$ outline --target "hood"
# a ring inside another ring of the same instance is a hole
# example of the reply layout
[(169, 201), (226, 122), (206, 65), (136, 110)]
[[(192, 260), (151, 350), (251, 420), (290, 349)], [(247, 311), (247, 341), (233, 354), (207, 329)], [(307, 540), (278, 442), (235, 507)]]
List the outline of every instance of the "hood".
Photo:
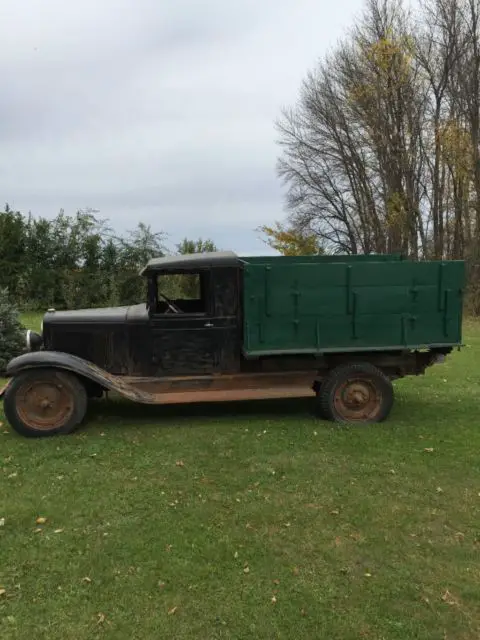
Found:
[(84, 309), (64, 311), (48, 311), (44, 317), (44, 325), (67, 324), (87, 324), (91, 323), (96, 324), (123, 324), (129, 321), (145, 319), (148, 315), (147, 309), (145, 303), (136, 305), (116, 307)]

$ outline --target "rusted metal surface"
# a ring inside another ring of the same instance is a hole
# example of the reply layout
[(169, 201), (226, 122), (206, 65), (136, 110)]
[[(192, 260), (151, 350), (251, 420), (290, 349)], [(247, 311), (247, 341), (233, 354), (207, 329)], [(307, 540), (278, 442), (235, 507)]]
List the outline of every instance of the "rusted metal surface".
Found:
[(218, 390), (214, 391), (210, 390), (187, 392), (163, 393), (152, 395), (153, 404), (187, 404), (192, 403), (238, 401), (276, 399), (309, 397), (313, 396), (313, 391), (307, 387), (274, 387), (274, 388)]
[(203, 376), (148, 378), (121, 377), (103, 373), (105, 387), (137, 402), (149, 404), (160, 404), (202, 402), (290, 397), (301, 397), (313, 395), (312, 386), (313, 380), (311, 372), (297, 372), (274, 374), (241, 374), (226, 376)]
[(341, 417), (349, 422), (371, 420), (375, 418), (381, 410), (382, 396), (375, 383), (365, 378), (354, 378), (346, 381), (338, 387), (334, 395), (334, 403), (336, 411)]
[(215, 391), (225, 391), (239, 389), (257, 389), (274, 387), (278, 386), (293, 387), (311, 386), (315, 375), (310, 371), (301, 371), (297, 372), (282, 372), (263, 374), (241, 374), (205, 376), (161, 377), (147, 377), (143, 378), (129, 377), (121, 378), (127, 384), (138, 389), (155, 393), (166, 392), (200, 391), (204, 390)]
[(32, 429), (49, 431), (65, 424), (70, 418), (73, 412), (75, 400), (71, 390), (53, 377), (51, 381), (41, 379), (37, 381), (33, 380), (27, 382), (18, 389), (16, 396), (16, 410), (20, 419)]

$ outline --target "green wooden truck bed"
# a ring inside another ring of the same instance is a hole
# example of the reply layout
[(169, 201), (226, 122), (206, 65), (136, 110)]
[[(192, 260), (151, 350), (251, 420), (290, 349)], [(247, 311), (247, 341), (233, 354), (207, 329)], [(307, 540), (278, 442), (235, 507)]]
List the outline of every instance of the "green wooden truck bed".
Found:
[(246, 258), (243, 271), (244, 308), (243, 345), (245, 357), (273, 354), (303, 353), (320, 354), (335, 352), (416, 349), (461, 345), (462, 305), (465, 270), (464, 261), (435, 261), (413, 262), (396, 255), (368, 256), (331, 256)]

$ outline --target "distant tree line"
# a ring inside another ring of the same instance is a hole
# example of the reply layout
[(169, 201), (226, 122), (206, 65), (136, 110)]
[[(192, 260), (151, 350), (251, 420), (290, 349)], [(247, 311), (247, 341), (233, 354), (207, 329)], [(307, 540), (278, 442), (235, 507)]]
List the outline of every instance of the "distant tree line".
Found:
[(271, 246), (285, 245), (292, 252), (290, 239), (297, 237), (305, 247), (305, 240), (312, 250), (343, 253), (401, 252), (416, 259), (466, 259), (469, 270), (472, 310), (480, 313), (480, 111), (480, 0), (421, 0), (411, 15), (401, 0), (366, 0), (363, 14), (353, 25), (347, 36), (306, 75), (296, 106), (284, 111), (277, 125), (281, 152), (277, 170), (286, 185), (288, 218), (279, 225), (263, 229)]
[[(97, 212), (90, 210), (79, 211), (71, 217), (62, 211), (52, 219), (23, 215), (7, 206), (0, 214), (0, 289), (6, 289), (13, 302), (21, 309), (32, 310), (44, 310), (49, 307), (62, 308), (80, 308), (113, 305), (131, 304), (145, 299), (145, 285), (138, 272), (150, 258), (164, 255), (167, 251), (166, 244), (167, 236), (164, 232), (153, 231), (151, 227), (141, 222), (132, 230), (122, 235), (114, 234), (107, 221), (97, 217)], [(167, 253), (190, 253), (216, 250), (212, 240), (185, 240)], [(180, 280), (178, 286), (183, 287)]]

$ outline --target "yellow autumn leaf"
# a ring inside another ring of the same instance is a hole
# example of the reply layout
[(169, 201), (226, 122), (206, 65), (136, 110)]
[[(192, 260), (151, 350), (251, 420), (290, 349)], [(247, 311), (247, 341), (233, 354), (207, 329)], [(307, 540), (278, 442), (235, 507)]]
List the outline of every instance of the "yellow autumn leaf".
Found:
[(46, 524), (48, 518), (40, 516), (36, 518), (36, 524), (40, 525), (45, 524)]
[(454, 596), (453, 596), (447, 589), (441, 597), (442, 601), (450, 605), (457, 605), (458, 603)]

